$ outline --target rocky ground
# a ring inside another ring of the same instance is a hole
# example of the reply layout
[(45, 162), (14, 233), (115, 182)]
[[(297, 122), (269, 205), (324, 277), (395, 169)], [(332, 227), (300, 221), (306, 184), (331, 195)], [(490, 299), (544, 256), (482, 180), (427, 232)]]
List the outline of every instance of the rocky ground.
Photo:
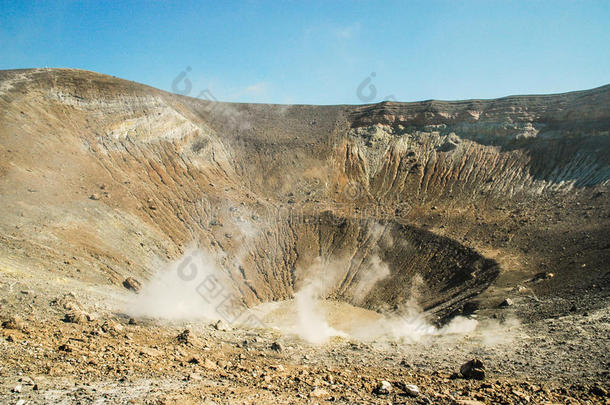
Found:
[[(63, 288), (50, 292), (43, 281), (27, 283), (4, 277), (2, 281), (2, 323), (0, 347), (0, 402), (5, 403), (179, 403), (252, 403), (342, 403), (347, 404), (432, 403), (465, 404), (498, 403), (514, 404), (537, 403), (573, 404), (586, 403), (610, 403), (608, 379), (610, 331), (610, 308), (550, 318), (525, 325), (516, 321), (515, 313), (531, 304), (518, 296), (510, 307), (499, 308), (485, 320), (481, 318), (477, 330), (468, 334), (424, 337), (421, 341), (382, 339), (367, 341), (336, 337), (321, 345), (312, 345), (294, 335), (286, 335), (272, 329), (245, 329), (211, 321), (172, 322), (150, 319), (133, 319), (121, 312), (115, 303), (126, 302), (132, 292), (94, 291), (71, 293), (78, 286), (67, 283)], [(462, 365), (473, 358), (482, 361), (484, 372), (481, 380), (464, 378), (460, 371)]]

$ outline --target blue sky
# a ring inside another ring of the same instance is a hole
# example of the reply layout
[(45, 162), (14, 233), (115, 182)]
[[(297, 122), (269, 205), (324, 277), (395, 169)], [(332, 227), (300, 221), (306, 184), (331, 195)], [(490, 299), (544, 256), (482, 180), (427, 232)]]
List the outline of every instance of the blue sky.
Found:
[[(206, 89), (217, 99), (225, 101), (314, 104), (355, 104), (380, 101), (389, 96), (399, 101), (439, 99), (491, 98), (513, 94), (550, 93), (591, 88), (610, 83), (610, 1), (507, 1), (495, 0), (433, 1), (177, 1), (0, 1), (0, 69), (39, 67), (69, 67), (91, 70), (132, 80), (170, 91), (174, 79), (183, 71), (193, 86), (189, 95), (196, 96)], [(175, 89), (185, 89), (183, 80)]]

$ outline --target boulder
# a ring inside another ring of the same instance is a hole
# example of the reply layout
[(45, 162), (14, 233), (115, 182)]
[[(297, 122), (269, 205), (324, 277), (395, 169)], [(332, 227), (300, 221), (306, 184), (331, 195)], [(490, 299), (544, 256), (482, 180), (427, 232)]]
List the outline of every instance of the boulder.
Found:
[(138, 293), (141, 291), (141, 283), (136, 279), (132, 277), (129, 277), (124, 280), (122, 284), (127, 289), (135, 292)]
[(484, 366), (481, 360), (475, 358), (463, 364), (460, 368), (460, 373), (464, 378), (468, 379), (483, 380), (485, 376)]

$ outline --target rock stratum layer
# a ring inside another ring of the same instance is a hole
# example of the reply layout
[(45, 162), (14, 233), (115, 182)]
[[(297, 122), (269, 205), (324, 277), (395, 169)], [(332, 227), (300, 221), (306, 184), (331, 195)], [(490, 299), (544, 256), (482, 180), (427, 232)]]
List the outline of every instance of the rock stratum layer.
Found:
[[(91, 285), (115, 285), (119, 289), (125, 277), (150, 278), (166, 261), (177, 258), (190, 246), (197, 245), (214, 256), (240, 300), (247, 305), (289, 298), (309, 279), (330, 276), (327, 297), (378, 310), (397, 308), (408, 301), (414, 276), (422, 278), (421, 305), (442, 317), (498, 303), (506, 289), (525, 282), (536, 294), (572, 298), (587, 294), (607, 295), (609, 278), (610, 86), (572, 93), (538, 96), (514, 96), (494, 100), (391, 102), (361, 106), (300, 106), (216, 103), (172, 94), (139, 84), (91, 72), (65, 69), (0, 71), (0, 270), (23, 277), (43, 277), (55, 282), (73, 278)], [(541, 272), (547, 273), (544, 284), (530, 281)]]

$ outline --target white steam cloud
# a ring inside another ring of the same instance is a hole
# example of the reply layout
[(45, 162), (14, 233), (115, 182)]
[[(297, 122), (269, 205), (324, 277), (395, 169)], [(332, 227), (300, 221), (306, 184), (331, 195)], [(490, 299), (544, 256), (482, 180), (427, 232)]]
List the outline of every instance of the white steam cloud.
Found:
[(330, 338), (334, 336), (346, 336), (346, 334), (331, 327), (327, 322), (325, 311), (318, 304), (316, 289), (315, 283), (311, 283), (295, 294), (295, 302), (297, 309), (297, 324), (294, 332), (306, 340), (312, 343), (319, 344), (326, 342)]
[[(296, 294), (294, 300), (278, 303), (263, 304), (253, 310), (268, 324), (286, 333), (295, 334), (312, 344), (323, 344), (333, 337), (346, 337), (364, 340), (393, 339), (395, 340), (418, 341), (428, 336), (471, 333), (477, 326), (477, 320), (457, 316), (448, 324), (439, 328), (429, 322), (419, 304), (420, 292), (424, 282), (420, 275), (413, 278), (408, 301), (395, 313), (383, 315), (341, 302), (326, 300), (348, 274), (349, 263), (342, 261), (325, 262), (319, 258), (305, 273), (308, 277)], [(361, 303), (378, 281), (382, 280), (390, 274), (389, 267), (375, 254), (360, 269), (360, 273), (355, 281), (353, 301)]]
[(137, 317), (146, 317), (173, 320), (188, 320), (205, 319), (214, 320), (223, 318), (222, 313), (218, 308), (228, 301), (235, 298), (227, 275), (218, 265), (218, 258), (210, 254), (194, 248), (189, 248), (181, 258), (169, 264), (155, 275), (143, 288), (140, 294), (131, 301), (125, 311), (129, 315)]

